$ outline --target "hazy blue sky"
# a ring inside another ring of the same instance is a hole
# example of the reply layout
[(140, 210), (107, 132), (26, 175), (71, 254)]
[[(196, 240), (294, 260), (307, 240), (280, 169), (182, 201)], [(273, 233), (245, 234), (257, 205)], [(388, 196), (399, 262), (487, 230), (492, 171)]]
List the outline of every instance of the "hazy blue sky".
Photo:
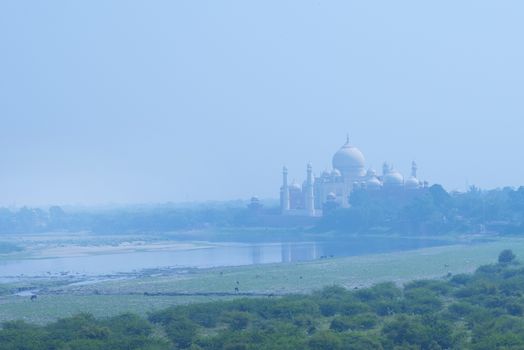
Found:
[(418, 160), (420, 178), (442, 183), (447, 189), (464, 189), (467, 183), (487, 188), (524, 185), (524, 38), (524, 1), (510, 1), (417, 1), (191, 1), (4, 1), (0, 5), (0, 205), (129, 202), (154, 202), (278, 196), (282, 164), (287, 164), (292, 176), (302, 181), (307, 161), (319, 172), (330, 165), (332, 154), (344, 143), (346, 132), (365, 155), (368, 164), (378, 169), (385, 159), (406, 175), (412, 159)]

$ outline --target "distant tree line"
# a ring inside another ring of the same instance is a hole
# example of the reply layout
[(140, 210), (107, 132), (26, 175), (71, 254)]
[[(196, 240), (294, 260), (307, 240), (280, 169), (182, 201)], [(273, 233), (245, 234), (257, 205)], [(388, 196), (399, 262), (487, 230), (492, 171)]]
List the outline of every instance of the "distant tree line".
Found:
[[(394, 196), (371, 196), (369, 191), (357, 190), (352, 193), (350, 209), (336, 208), (327, 212), (319, 222), (309, 222), (318, 231), (336, 230), (341, 232), (362, 233), (375, 231), (386, 232), (398, 232), (416, 234), (450, 232), (477, 232), (524, 233), (524, 186), (517, 189), (507, 188), (484, 191), (474, 187), (463, 193), (456, 192), (448, 193), (439, 185), (434, 185), (407, 200), (400, 200)], [(211, 227), (256, 227), (289, 225), (296, 217), (280, 217), (278, 207), (258, 205), (254, 209), (253, 204), (239, 203), (232, 205), (219, 203), (211, 205), (202, 204), (189, 207), (162, 205), (147, 207), (125, 207), (117, 209), (97, 210), (70, 210), (55, 206), (45, 209), (24, 207), (14, 210), (0, 207), (0, 233), (67, 231), (89, 231), (101, 233), (165, 232), (188, 229), (197, 229)], [(305, 225), (301, 222), (297, 221), (297, 225)]]
[(244, 298), (226, 301), (175, 306), (164, 310), (152, 312), (147, 319), (130, 314), (104, 319), (97, 319), (84, 313), (41, 326), (32, 325), (21, 321), (4, 322), (0, 330), (0, 350), (28, 349), (129, 349), (254, 350), (294, 349), (317, 350), (344, 350), (422, 349), (427, 350), (454, 349), (489, 350), (498, 349), (524, 349), (524, 266), (517, 262), (513, 253), (507, 249), (501, 253), (497, 263), (480, 267), (474, 274), (449, 275), (437, 280), (421, 280), (408, 283), (401, 288), (393, 283), (382, 283), (369, 288), (349, 290), (339, 286), (331, 286), (308, 295), (296, 295), (266, 298)]
[(494, 232), (510, 234), (524, 232), (524, 186), (517, 189), (507, 188), (485, 191), (472, 187), (466, 192), (455, 192), (449, 193), (439, 185), (433, 185), (428, 189), (411, 198), (407, 201), (396, 200), (395, 196), (385, 196), (379, 197), (371, 196), (370, 192), (362, 190), (354, 191), (351, 197), (351, 207), (346, 209), (338, 208), (327, 213), (319, 225), (319, 230), (342, 230), (348, 232), (391, 231), (417, 234), (451, 232)]
[(53, 206), (47, 209), (25, 207), (15, 210), (0, 208), (0, 233), (31, 233), (57, 231), (89, 231), (97, 233), (103, 233), (166, 232), (187, 229), (197, 229), (211, 227), (251, 226), (255, 215), (247, 206), (203, 205), (188, 208), (165, 206), (160, 206), (140, 208), (126, 207), (117, 209), (95, 210), (86, 209), (69, 211), (57, 206)]

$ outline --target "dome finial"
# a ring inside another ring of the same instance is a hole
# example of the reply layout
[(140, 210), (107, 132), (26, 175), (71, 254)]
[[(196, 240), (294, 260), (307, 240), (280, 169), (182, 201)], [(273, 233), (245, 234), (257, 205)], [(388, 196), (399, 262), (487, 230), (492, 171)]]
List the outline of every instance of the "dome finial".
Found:
[(346, 144), (349, 144), (349, 133), (347, 133), (346, 136)]

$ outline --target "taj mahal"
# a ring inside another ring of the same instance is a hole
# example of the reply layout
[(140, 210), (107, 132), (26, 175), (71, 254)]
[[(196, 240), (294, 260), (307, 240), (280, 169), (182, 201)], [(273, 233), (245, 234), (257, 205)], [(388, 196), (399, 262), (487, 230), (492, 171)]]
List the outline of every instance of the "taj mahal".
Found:
[(282, 185), (280, 189), (280, 207), (283, 215), (322, 216), (323, 212), (331, 208), (338, 207), (346, 208), (350, 207), (350, 196), (356, 190), (366, 191), (372, 196), (380, 198), (384, 197), (402, 199), (413, 196), (428, 189), (428, 183), (417, 178), (417, 163), (412, 162), (410, 175), (407, 179), (389, 164), (384, 162), (381, 175), (372, 169), (366, 169), (364, 156), (361, 151), (350, 143), (348, 137), (345, 144), (335, 153), (332, 159), (332, 170), (322, 172), (320, 176), (314, 176), (311, 164), (307, 165), (306, 179), (301, 185), (295, 181), (288, 183), (288, 171), (286, 167), (283, 168), (283, 174)]

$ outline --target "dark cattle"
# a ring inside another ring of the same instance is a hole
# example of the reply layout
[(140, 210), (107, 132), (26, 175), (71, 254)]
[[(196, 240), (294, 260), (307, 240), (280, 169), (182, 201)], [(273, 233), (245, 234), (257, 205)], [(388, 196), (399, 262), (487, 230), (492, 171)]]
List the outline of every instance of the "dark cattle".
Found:
[(30, 299), (31, 301), (35, 301), (37, 299), (37, 295), (31, 295)]

